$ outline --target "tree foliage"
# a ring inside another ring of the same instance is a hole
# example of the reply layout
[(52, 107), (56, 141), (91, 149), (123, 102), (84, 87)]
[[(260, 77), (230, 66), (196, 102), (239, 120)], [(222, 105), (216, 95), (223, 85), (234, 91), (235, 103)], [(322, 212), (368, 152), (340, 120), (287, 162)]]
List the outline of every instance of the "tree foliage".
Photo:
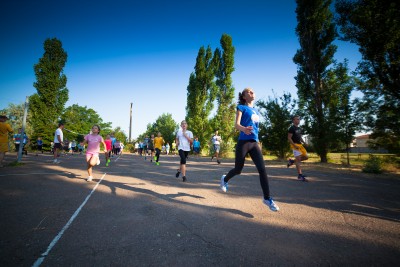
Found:
[[(77, 104), (73, 104), (65, 109), (65, 110), (61, 116), (61, 120), (65, 123), (65, 128), (64, 135), (66, 139), (70, 140), (83, 141), (84, 136), (89, 133), (93, 125), (99, 125), (101, 129), (100, 135), (105, 136), (105, 134), (111, 133), (111, 122), (105, 123), (103, 121), (96, 111), (90, 108), (84, 107)], [(56, 127), (52, 127), (51, 129), (54, 135)], [(125, 138), (120, 140), (125, 141)]]
[(362, 59), (358, 64), (357, 72), (359, 76), (360, 80), (358, 87), (364, 94), (363, 102), (359, 105), (360, 111), (364, 113), (365, 122), (369, 129), (373, 131), (372, 138), (374, 138), (376, 146), (384, 147), (393, 152), (400, 153), (400, 117), (398, 116), (400, 109), (400, 2), (395, 0), (380, 1), (378, 0), (340, 0), (336, 2), (335, 8), (338, 14), (337, 21), (341, 31), (343, 40), (358, 44)]
[(216, 54), (213, 55), (209, 45), (206, 51), (203, 46), (200, 48), (196, 59), (195, 72), (190, 74), (189, 83), (187, 89), (187, 93), (186, 120), (192, 132), (198, 137), (201, 144), (206, 144), (209, 139), (211, 132), (209, 122), (209, 118), (214, 107), (214, 102), (216, 98), (217, 88), (214, 80), (219, 58)]
[(33, 137), (42, 136), (44, 141), (50, 142), (52, 140), (55, 128), (64, 108), (64, 106), (68, 99), (68, 90), (66, 86), (67, 78), (63, 72), (67, 59), (67, 53), (63, 50), (61, 41), (60, 41), (55, 38), (51, 39), (46, 39), (44, 43), (44, 53), (37, 64), (34, 65), (34, 69), (36, 77), (36, 82), (32, 85), (36, 88), (37, 92), (30, 97), (30, 107), (33, 131)]
[(263, 144), (263, 148), (271, 151), (271, 154), (275, 155), (280, 159), (284, 159), (290, 151), (289, 143), (287, 137), (289, 128), (291, 124), (291, 116), (293, 113), (297, 102), (293, 100), (290, 93), (284, 93), (284, 95), (278, 99), (277, 96), (273, 99), (270, 97), (268, 101), (262, 100), (257, 101), (256, 104), (259, 109), (263, 119), (260, 125), (260, 140)]
[(146, 135), (151, 136), (149, 135), (154, 134), (156, 137), (158, 132), (160, 132), (164, 139), (166, 143), (168, 143), (167, 142), (171, 144), (175, 139), (175, 134), (178, 129), (178, 124), (174, 120), (172, 117), (172, 114), (167, 113), (163, 113), (162, 115), (157, 118), (155, 122), (147, 125), (147, 129), (146, 132), (139, 136), (137, 140), (142, 141)]
[(222, 137), (223, 142), (221, 148), (223, 154), (225, 150), (231, 150), (233, 147), (233, 138), (235, 135), (234, 123), (236, 111), (235, 110), (234, 95), (235, 89), (233, 86), (231, 74), (235, 71), (234, 64), (234, 57), (235, 49), (233, 45), (231, 35), (223, 34), (220, 40), (222, 52), (217, 48), (215, 51), (215, 56), (219, 58), (217, 71), (216, 72), (216, 84), (218, 88), (217, 93), (217, 104), (218, 102), (217, 112), (211, 123), (213, 130), (219, 130), (219, 133)]
[(305, 112), (306, 132), (311, 135), (315, 149), (321, 159), (321, 162), (327, 162), (327, 156), (330, 138), (330, 123), (326, 116), (327, 108), (331, 103), (332, 89), (325, 82), (328, 67), (333, 63), (333, 57), (337, 47), (332, 44), (336, 36), (335, 26), (332, 21), (333, 16), (329, 9), (331, 2), (330, 0), (297, 0), (297, 6), (296, 11), (298, 24), (296, 28), (296, 33), (300, 43), (300, 48), (296, 53), (293, 60), (298, 66), (296, 80), (296, 85), (298, 89), (299, 105)]
[[(15, 134), (19, 130), (17, 129), (22, 128), (22, 124), (24, 113), (25, 106), (24, 103), (18, 104), (19, 105), (11, 103), (10, 103), (7, 108), (0, 110), (0, 114), (6, 114), (8, 117), (7, 123), (9, 123)], [(30, 121), (31, 121), (31, 116), (29, 110), (28, 110), (26, 122), (25, 133), (29, 136), (27, 137), (31, 137), (32, 133), (32, 129)]]
[(362, 121), (356, 110), (356, 104), (358, 100), (351, 101), (350, 96), (355, 87), (356, 82), (355, 77), (349, 74), (348, 63), (346, 59), (344, 63), (335, 63), (333, 67), (327, 71), (325, 82), (326, 86), (330, 88), (328, 96), (329, 100), (326, 115), (329, 123), (328, 128), (329, 150), (343, 150), (343, 148), (349, 149), (349, 144), (353, 141), (356, 131), (362, 130)]

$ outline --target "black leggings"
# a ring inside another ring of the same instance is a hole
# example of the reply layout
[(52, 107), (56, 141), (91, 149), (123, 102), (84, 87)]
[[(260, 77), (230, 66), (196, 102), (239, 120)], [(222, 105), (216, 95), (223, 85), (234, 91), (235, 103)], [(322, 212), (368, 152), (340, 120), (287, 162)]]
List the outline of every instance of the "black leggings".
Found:
[(161, 151), (161, 150), (157, 148), (155, 148), (156, 154), (155, 153), (156, 158), (156, 162), (160, 161), (159, 160), (159, 158)]
[(268, 199), (270, 196), (268, 178), (266, 170), (262, 153), (259, 144), (254, 140), (239, 140), (236, 147), (235, 158), (235, 167), (229, 171), (223, 181), (227, 182), (236, 175), (240, 174), (244, 166), (245, 160), (247, 153), (250, 155), (259, 173), (260, 183), (263, 191), (264, 199)]
[(180, 164), (186, 164), (186, 160), (189, 153), (189, 151), (183, 151), (181, 148), (178, 152), (180, 157)]

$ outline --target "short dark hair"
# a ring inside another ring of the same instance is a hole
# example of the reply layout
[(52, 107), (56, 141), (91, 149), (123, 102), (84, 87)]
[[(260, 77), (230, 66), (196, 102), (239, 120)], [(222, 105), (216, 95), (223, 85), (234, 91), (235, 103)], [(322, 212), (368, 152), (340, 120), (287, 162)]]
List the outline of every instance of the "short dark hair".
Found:
[(300, 115), (296, 115), (298, 114), (292, 116), (292, 121), (296, 118), (298, 118), (296, 117), (300, 118)]

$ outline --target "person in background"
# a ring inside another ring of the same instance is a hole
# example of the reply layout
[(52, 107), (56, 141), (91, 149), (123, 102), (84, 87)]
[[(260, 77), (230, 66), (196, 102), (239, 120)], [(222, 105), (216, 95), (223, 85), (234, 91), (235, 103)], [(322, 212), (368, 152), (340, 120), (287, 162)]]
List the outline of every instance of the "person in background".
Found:
[(195, 155), (199, 156), (200, 150), (200, 140), (199, 142), (198, 137), (195, 137), (195, 138), (193, 142), (193, 151)]
[(157, 137), (154, 138), (154, 149), (155, 147), (156, 154), (154, 158), (156, 166), (157, 165), (159, 165), (159, 158), (161, 153), (162, 147), (165, 142), (160, 132), (158, 132)]
[(105, 155), (106, 164), (107, 168), (110, 162), (111, 162), (110, 157), (111, 159), (112, 147), (112, 143), (111, 136), (109, 135), (107, 135), (105, 140), (104, 141), (106, 150)]
[(0, 168), (5, 167), (3, 166), (3, 162), (6, 152), (10, 151), (9, 150), (9, 146), (8, 139), (9, 133), (11, 133), (14, 131), (13, 130), (9, 124), (5, 122), (9, 119), (8, 118), (6, 115), (0, 115)]
[(307, 181), (306, 176), (302, 174), (301, 163), (303, 161), (308, 159), (308, 155), (306, 150), (303, 145), (305, 143), (302, 137), (302, 131), (300, 127), (299, 128), (300, 120), (300, 116), (296, 115), (292, 117), (292, 121), (293, 123), (288, 130), (288, 140), (293, 151), (294, 156), (296, 160), (293, 160), (289, 158), (287, 165), (288, 168), (295, 163), (298, 174), (297, 178), (298, 180), (306, 182)]
[(215, 156), (216, 160), (217, 158), (217, 163), (220, 164), (219, 155), (220, 149), (220, 145), (222, 141), (222, 139), (220, 135), (218, 135), (218, 130), (216, 130), (214, 135), (213, 135), (211, 139), (214, 151), (214, 153), (211, 159), (211, 162)]
[(36, 156), (38, 156), (38, 152), (41, 152), (43, 155), (42, 145), (43, 147), (43, 142), (42, 137), (39, 136), (37, 139), (37, 140), (36, 144), (37, 142)]
[(63, 135), (64, 123), (61, 123), (60, 121), (59, 126), (56, 130), (54, 136), (54, 159), (53, 163), (59, 163), (59, 161), (58, 159), (60, 151), (62, 151), (63, 147)]
[(186, 162), (188, 154), (189, 154), (191, 145), (193, 141), (193, 133), (187, 129), (188, 125), (186, 121), (184, 119), (181, 123), (181, 129), (177, 132), (176, 137), (176, 144), (178, 148), (178, 152), (180, 157), (180, 167), (177, 171), (176, 176), (177, 179), (182, 172), (182, 176), (183, 182), (187, 182), (186, 173)]

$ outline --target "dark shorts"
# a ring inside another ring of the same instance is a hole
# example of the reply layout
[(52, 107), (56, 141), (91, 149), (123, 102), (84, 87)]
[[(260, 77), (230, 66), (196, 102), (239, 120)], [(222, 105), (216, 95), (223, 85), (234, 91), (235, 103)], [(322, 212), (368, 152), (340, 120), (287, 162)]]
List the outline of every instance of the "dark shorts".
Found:
[(54, 148), (58, 149), (62, 149), (62, 144), (60, 143), (54, 143)]
[(200, 151), (200, 147), (193, 147), (194, 152), (199, 153)]
[(183, 151), (181, 148), (178, 152), (180, 157), (180, 164), (186, 164), (186, 159), (189, 153), (189, 151)]

